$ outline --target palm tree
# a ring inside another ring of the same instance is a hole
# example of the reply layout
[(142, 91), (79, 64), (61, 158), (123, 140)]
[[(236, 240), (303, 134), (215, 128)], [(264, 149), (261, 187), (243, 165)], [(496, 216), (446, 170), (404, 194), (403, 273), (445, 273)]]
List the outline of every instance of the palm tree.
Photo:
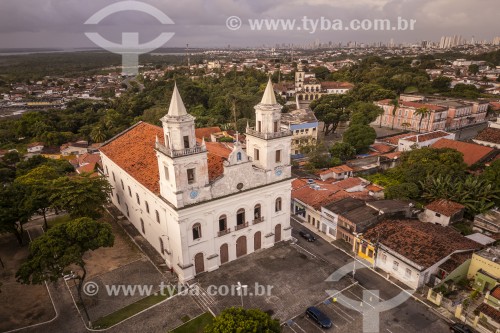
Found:
[(392, 131), (394, 129), (395, 117), (396, 113), (399, 108), (399, 97), (396, 97), (396, 98), (389, 103), (389, 104), (394, 106), (392, 113), (392, 123), (391, 127)]
[(411, 124), (406, 122), (402, 123), (401, 125), (405, 131), (411, 126)]
[(90, 134), (90, 136), (93, 141), (93, 142), (98, 143), (105, 141), (107, 137), (105, 130), (102, 125), (96, 125), (92, 130)]
[(420, 133), (421, 127), (422, 122), (424, 117), (428, 115), (430, 116), (430, 111), (429, 109), (425, 107), (420, 107), (422, 108), (417, 108), (415, 112), (414, 113), (415, 115), (419, 115), (420, 117), (419, 125), (418, 130), (419, 134)]

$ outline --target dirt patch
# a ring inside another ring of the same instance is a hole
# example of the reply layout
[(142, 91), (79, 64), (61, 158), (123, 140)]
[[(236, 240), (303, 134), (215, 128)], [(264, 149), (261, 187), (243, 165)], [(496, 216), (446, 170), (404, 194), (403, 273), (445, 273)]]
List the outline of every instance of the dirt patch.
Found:
[(113, 233), (115, 237), (114, 246), (110, 248), (101, 248), (85, 254), (84, 259), (85, 259), (88, 276), (90, 278), (112, 271), (139, 259), (144, 256), (123, 230), (109, 215), (105, 215), (102, 219), (103, 220), (111, 225), (113, 229)]
[(29, 253), (27, 244), (20, 248), (17, 242), (16, 238), (10, 234), (0, 235), (0, 255), (5, 267), (0, 266), (0, 282), (2, 283), (0, 297), (0, 328), (0, 332), (48, 321), (54, 317), (55, 313), (45, 284), (41, 285), (23, 285), (17, 282), (15, 278), (15, 274), (17, 270), (27, 257)]

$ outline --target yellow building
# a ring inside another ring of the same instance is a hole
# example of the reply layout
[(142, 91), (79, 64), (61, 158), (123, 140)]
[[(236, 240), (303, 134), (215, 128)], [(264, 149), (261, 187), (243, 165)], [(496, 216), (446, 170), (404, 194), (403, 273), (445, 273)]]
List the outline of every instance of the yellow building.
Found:
[(467, 277), (469, 279), (474, 279), (474, 284), (473, 288), (481, 292), (490, 290), (496, 286), (500, 277), (500, 246), (488, 248), (473, 254)]
[(363, 238), (361, 234), (356, 236), (355, 240), (355, 252), (357, 256), (369, 262), (373, 265), (375, 262), (375, 245), (374, 245), (368, 240)]

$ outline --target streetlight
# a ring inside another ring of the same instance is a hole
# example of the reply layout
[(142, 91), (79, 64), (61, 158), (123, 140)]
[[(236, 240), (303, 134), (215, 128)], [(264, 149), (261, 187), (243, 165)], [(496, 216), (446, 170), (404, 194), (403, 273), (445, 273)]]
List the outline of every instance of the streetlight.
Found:
[(249, 286), (245, 285), (242, 285), (238, 280), (237, 284), (237, 288), (235, 288), (239, 291), (241, 298), (241, 306), (243, 309), (243, 288), (247, 288)]

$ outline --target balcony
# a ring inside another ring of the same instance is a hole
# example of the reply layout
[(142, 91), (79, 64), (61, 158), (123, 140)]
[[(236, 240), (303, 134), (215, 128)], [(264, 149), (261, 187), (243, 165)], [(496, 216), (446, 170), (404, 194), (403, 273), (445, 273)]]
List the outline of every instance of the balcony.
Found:
[(288, 136), (292, 136), (292, 132), (289, 130), (285, 130), (281, 129), (281, 130), (277, 132), (267, 133), (259, 132), (252, 128), (248, 128), (246, 131), (246, 134), (249, 135), (263, 139), (272, 139), (284, 137)]
[(156, 149), (166, 155), (173, 158), (173, 157), (177, 157), (190, 155), (198, 153), (206, 152), (206, 147), (199, 146), (195, 146), (191, 148), (188, 148), (177, 150), (170, 149), (166, 147), (162, 144), (158, 142), (156, 142)]
[(229, 234), (231, 232), (230, 227), (229, 229), (223, 230), (218, 232), (218, 237), (219, 237)]
[(261, 217), (254, 219), (253, 222), (254, 225), (259, 223), (264, 222), (264, 218), (262, 215)]
[(249, 223), (247, 222), (244, 223), (239, 225), (237, 225), (235, 229), (237, 230), (235, 231), (243, 229), (249, 226)]

